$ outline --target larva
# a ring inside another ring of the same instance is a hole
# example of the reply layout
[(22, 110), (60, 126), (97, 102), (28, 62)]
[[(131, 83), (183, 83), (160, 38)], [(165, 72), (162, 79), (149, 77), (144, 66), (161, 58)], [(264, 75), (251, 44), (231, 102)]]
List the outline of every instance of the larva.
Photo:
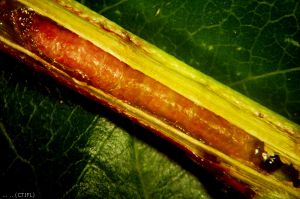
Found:
[(73, 33), (59, 26), (53, 22), (26, 9), (14, 11), (12, 16), (14, 27), (21, 37), (22, 44), (29, 49), (50, 60), (60, 68), (72, 76), (134, 106), (151, 113), (178, 128), (182, 129), (187, 133), (196, 138), (216, 148), (225, 153), (240, 159), (257, 164), (261, 159), (260, 154), (255, 154), (255, 150), (259, 148), (263, 149), (263, 143), (228, 122), (224, 119), (205, 109), (197, 105), (163, 85), (138, 71), (134, 70), (124, 63)]

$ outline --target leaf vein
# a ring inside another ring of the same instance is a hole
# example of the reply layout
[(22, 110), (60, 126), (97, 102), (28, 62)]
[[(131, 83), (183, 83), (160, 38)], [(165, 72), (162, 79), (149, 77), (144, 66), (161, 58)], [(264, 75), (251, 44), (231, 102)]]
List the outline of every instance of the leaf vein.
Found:
[(246, 83), (246, 82), (253, 81), (260, 79), (265, 78), (272, 76), (283, 74), (289, 73), (291, 72), (300, 71), (300, 67), (296, 67), (294, 68), (282, 70), (279, 70), (271, 72), (258, 75), (249, 77), (246, 78), (235, 82), (230, 83), (229, 86), (234, 86)]

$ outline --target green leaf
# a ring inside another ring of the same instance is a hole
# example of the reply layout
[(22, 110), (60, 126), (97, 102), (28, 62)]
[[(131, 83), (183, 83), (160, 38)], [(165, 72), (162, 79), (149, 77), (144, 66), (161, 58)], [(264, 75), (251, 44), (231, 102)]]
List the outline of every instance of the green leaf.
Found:
[[(147, 130), (132, 122), (54, 82), (51, 78), (35, 72), (1, 52), (0, 57), (1, 70), (0, 75), (0, 176), (0, 196), (22, 193), (33, 193), (42, 198), (160, 198), (222, 198), (238, 196), (235, 192), (217, 182), (212, 176), (195, 165), (178, 149), (157, 137)], [(194, 67), (239, 91), (275, 111), (300, 124), (300, 7), (298, 1), (228, 1), (224, 0), (204, 1), (113, 0), (109, 1), (83, 0), (81, 2), (127, 29), (170, 53)]]

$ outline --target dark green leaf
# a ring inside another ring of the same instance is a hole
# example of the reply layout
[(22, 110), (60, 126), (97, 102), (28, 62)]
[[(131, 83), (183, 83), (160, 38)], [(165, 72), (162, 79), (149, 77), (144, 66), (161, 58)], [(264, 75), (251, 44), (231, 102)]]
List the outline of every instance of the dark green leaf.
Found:
[[(216, 182), (214, 178), (185, 158), (182, 152), (139, 126), (101, 106), (75, 93), (7, 56), (1, 52), (0, 57), (1, 68), (0, 79), (0, 172), (0, 196), (12, 195), (18, 192), (34, 193), (43, 198), (163, 198), (191, 198), (230, 197), (233, 192)], [(82, 0), (83, 3), (134, 33), (151, 42), (201, 71), (228, 85), (277, 112), (300, 124), (300, 6), (296, 0), (270, 1), (228, 1), (224, 0), (202, 1), (116, 0), (107, 1), (95, 0)]]

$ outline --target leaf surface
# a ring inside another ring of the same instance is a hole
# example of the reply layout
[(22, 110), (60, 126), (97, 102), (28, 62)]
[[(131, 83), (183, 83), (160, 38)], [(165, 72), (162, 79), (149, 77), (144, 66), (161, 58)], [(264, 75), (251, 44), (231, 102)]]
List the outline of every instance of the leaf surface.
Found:
[[(147, 130), (58, 84), (54, 81), (1, 53), (0, 58), (0, 147), (0, 176), (0, 194), (12, 195), (16, 192), (33, 192), (43, 198), (209, 198), (221, 198), (239, 196), (235, 192), (215, 181), (213, 177), (187, 159), (181, 151), (157, 137)], [(81, 2), (127, 29), (163, 49), (192, 66), (296, 122), (300, 124), (300, 30), (299, 26), (300, 8), (298, 1), (232, 1), (206, 0), (202, 1), (114, 0), (81, 0)]]

